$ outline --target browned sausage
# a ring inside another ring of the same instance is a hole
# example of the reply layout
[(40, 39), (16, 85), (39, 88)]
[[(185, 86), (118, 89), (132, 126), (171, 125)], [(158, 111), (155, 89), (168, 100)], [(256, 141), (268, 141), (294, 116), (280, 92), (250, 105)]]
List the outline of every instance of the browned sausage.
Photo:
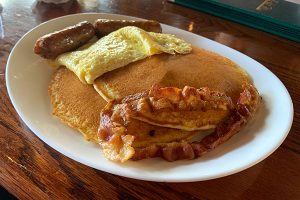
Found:
[(42, 57), (49, 59), (52, 59), (63, 53), (76, 49), (82, 45), (87, 42), (95, 35), (95, 31), (93, 25), (90, 23), (85, 21), (77, 24), (73, 26), (68, 27), (59, 31), (45, 35), (38, 39), (35, 44), (34, 48), (34, 52)]
[(124, 20), (113, 20), (103, 19), (99, 19), (95, 21), (94, 26), (96, 31), (96, 35), (99, 37), (102, 37), (120, 28), (127, 26), (135, 26), (143, 29), (146, 31), (152, 32), (156, 32), (161, 33), (162, 30), (159, 22), (151, 20), (145, 21)]

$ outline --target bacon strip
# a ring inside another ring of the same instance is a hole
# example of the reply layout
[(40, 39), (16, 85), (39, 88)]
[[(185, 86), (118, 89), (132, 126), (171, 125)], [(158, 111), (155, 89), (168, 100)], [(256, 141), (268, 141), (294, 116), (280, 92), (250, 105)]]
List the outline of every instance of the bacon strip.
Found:
[(259, 95), (255, 87), (248, 84), (243, 86), (244, 89), (239, 98), (236, 107), (232, 112), (231, 116), (225, 121), (217, 126), (217, 127), (213, 133), (203, 138), (201, 141), (189, 143), (185, 141), (175, 142), (167, 144), (159, 145), (154, 145), (143, 148), (136, 148), (134, 156), (133, 155), (132, 160), (137, 160), (156, 157), (161, 157), (168, 161), (173, 161), (183, 159), (194, 159), (203, 155), (217, 147), (219, 145), (227, 141), (234, 135), (240, 131), (254, 114), (259, 106), (261, 97)]
[(124, 103), (128, 104), (128, 111), (131, 117), (138, 120), (154, 125), (159, 126), (179, 129), (189, 131), (202, 130), (206, 130), (214, 127), (229, 116), (233, 106), (231, 98), (220, 92), (212, 91), (205, 87), (198, 89), (186, 86), (182, 89), (171, 87), (160, 88), (158, 85), (154, 85), (150, 90), (148, 95), (133, 101), (131, 100), (121, 101)]
[[(109, 103), (101, 113), (101, 121), (98, 135), (99, 137), (99, 142), (105, 152), (111, 152), (105, 156), (109, 159), (123, 162), (129, 159), (136, 160), (155, 157), (161, 157), (168, 161), (173, 161), (183, 159), (193, 159), (203, 155), (229, 139), (234, 135), (240, 131), (253, 115), (256, 111), (260, 102), (260, 97), (254, 86), (247, 84), (242, 86), (244, 89), (239, 98), (237, 104), (234, 109), (231, 110), (228, 118), (222, 122), (219, 123), (213, 133), (205, 137), (201, 141), (193, 142), (189, 142), (186, 140), (175, 141), (168, 143), (154, 144), (144, 147), (140, 147), (132, 148), (131, 144), (134, 142), (134, 138), (127, 129), (127, 127), (131, 120), (131, 114), (132, 105), (126, 103), (135, 101), (139, 101), (139, 99), (147, 97), (151, 93), (143, 93), (127, 97), (121, 100), (116, 100)], [(170, 95), (163, 95), (163, 97), (170, 97)], [(179, 92), (175, 88), (174, 91)], [(179, 108), (171, 108), (176, 110)], [(124, 137), (128, 135), (128, 139)]]

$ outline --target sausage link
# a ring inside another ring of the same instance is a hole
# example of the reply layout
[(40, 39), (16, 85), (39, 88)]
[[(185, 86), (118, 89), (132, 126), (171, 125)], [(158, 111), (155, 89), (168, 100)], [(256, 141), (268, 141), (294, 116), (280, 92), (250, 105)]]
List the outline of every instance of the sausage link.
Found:
[(104, 36), (120, 28), (127, 26), (135, 26), (143, 29), (146, 31), (150, 32), (154, 32), (161, 33), (162, 31), (160, 23), (156, 21), (151, 20), (145, 21), (124, 20), (113, 20), (103, 19), (99, 19), (95, 21), (94, 25), (96, 32), (96, 34), (99, 38)]
[(73, 26), (68, 27), (59, 31), (45, 35), (38, 39), (35, 44), (34, 48), (34, 52), (42, 57), (49, 59), (53, 59), (57, 57), (59, 55), (66, 52), (71, 51), (78, 48), (79, 47), (90, 40), (95, 34), (95, 32), (94, 28), (92, 24), (86, 21), (77, 24)]

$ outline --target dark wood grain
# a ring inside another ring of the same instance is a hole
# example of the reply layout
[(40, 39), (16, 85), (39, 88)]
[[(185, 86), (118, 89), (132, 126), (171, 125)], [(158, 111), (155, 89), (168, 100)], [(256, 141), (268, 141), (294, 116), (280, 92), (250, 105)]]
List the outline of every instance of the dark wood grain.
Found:
[[(300, 60), (300, 44), (241, 25), (170, 3), (157, 0), (153, 1), (147, 0), (142, 1), (92, 0), (72, 1), (59, 7), (31, 1), (11, 0), (13, 1), (2, 1), (2, 9), (1, 18), (3, 23), (4, 37), (0, 39), (0, 184), (19, 199), (300, 199)], [(208, 181), (189, 183), (157, 183), (130, 179), (117, 176), (96, 170), (71, 160), (53, 149), (36, 137), (19, 118), (10, 101), (7, 93), (5, 81), (5, 67), (8, 56), (15, 43), (29, 30), (42, 22), (60, 16), (80, 12), (104, 12), (130, 15), (150, 19), (155, 19), (163, 23), (193, 32), (231, 47), (253, 58), (267, 67), (284, 83), (291, 95), (294, 105), (295, 113), (293, 126), (286, 140), (272, 155), (258, 164), (242, 172), (226, 177)]]

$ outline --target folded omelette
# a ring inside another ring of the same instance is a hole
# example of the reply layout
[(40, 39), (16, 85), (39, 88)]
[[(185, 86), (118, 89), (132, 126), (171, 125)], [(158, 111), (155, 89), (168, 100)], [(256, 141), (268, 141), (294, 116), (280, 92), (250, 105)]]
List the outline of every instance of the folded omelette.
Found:
[(172, 54), (178, 53), (181, 54), (186, 54), (192, 51), (191, 45), (183, 40), (173, 36), (175, 35), (150, 32), (147, 32), (137, 27), (131, 26), (127, 26), (111, 33), (108, 35), (100, 39), (95, 43), (88, 47), (83, 49), (63, 54), (59, 56), (56, 60), (59, 65), (65, 66), (76, 74), (81, 81), (85, 83), (92, 84), (96, 78), (109, 71), (125, 66), (130, 63), (140, 60), (155, 54), (165, 53)]

